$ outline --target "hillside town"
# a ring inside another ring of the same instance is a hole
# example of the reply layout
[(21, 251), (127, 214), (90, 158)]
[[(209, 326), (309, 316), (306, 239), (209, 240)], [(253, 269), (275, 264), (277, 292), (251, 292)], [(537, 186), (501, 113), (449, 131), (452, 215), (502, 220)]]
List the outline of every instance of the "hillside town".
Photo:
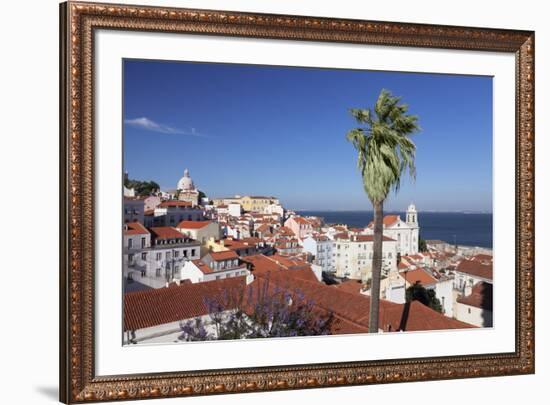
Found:
[[(358, 229), (344, 224), (328, 224), (321, 217), (305, 216), (284, 207), (277, 197), (252, 195), (210, 198), (196, 187), (187, 168), (173, 190), (156, 190), (148, 195), (138, 195), (134, 189), (124, 187), (123, 261), (124, 289), (124, 344), (133, 344), (179, 342), (192, 339), (185, 335), (185, 325), (201, 321), (207, 330), (213, 319), (212, 300), (223, 303), (216, 313), (229, 314), (242, 307), (249, 323), (253, 322), (253, 313), (263, 290), (284, 295), (289, 306), (306, 300), (315, 314), (330, 314), (331, 322), (322, 333), (333, 334), (367, 333), (368, 327), (371, 270), (374, 232), (372, 222)], [(386, 215), (383, 220), (383, 255), (379, 331), (384, 333), (397, 332), (492, 327), (493, 258), (491, 249), (455, 245), (441, 240), (421, 240), (421, 223), (415, 205), (410, 203), (404, 215)], [(421, 291), (437, 304), (431, 305), (410, 297), (413, 291)], [(240, 291), (240, 300), (231, 299), (231, 291)], [(215, 336), (220, 330), (202, 331)], [(248, 301), (242, 304), (245, 295)]]

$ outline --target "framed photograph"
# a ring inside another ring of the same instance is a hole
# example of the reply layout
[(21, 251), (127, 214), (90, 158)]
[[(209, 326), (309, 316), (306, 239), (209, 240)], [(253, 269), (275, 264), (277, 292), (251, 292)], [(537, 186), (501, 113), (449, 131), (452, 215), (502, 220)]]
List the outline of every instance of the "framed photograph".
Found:
[(61, 285), (60, 400), (66, 403), (137, 399), (525, 374), (534, 371), (534, 32), (280, 15), (74, 2), (60, 5)]

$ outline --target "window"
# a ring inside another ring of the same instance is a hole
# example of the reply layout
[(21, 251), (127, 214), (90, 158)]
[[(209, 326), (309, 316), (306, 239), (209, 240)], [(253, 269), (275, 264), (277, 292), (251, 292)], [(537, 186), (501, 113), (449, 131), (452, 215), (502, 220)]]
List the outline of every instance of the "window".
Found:
[(156, 277), (160, 277), (161, 275), (161, 269), (159, 268), (157, 268), (155, 273), (156, 275)]
[(146, 239), (147, 238), (143, 237), (141, 239), (141, 248), (145, 248), (146, 246)]
[(191, 256), (195, 256), (196, 254), (196, 249), (192, 249), (191, 252)]
[(174, 251), (174, 256), (175, 258), (179, 257), (179, 251)]
[(128, 241), (128, 248), (131, 249), (133, 248), (133, 239), (129, 238)]
[(468, 314), (471, 314), (471, 308), (468, 308)]
[(142, 252), (141, 255), (141, 259), (144, 261), (148, 260), (147, 259), (147, 254), (146, 252)]
[(188, 255), (188, 251), (187, 250), (183, 250), (183, 257), (185, 257), (185, 259)]
[(158, 252), (156, 254), (156, 260), (159, 261), (161, 260), (161, 254), (162, 253)]
[(134, 255), (133, 254), (129, 254), (128, 256), (128, 260), (131, 264), (132, 263), (134, 259)]

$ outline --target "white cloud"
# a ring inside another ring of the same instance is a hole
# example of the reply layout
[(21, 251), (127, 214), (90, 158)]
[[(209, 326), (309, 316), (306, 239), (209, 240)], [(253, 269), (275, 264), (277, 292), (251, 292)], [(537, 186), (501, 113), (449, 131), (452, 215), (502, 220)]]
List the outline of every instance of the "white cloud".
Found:
[(204, 135), (200, 133), (194, 128), (190, 128), (189, 130), (176, 128), (162, 124), (156, 122), (146, 117), (141, 117), (132, 119), (127, 119), (123, 122), (127, 125), (142, 129), (160, 133), (169, 134), (177, 134), (193, 136), (203, 137)]

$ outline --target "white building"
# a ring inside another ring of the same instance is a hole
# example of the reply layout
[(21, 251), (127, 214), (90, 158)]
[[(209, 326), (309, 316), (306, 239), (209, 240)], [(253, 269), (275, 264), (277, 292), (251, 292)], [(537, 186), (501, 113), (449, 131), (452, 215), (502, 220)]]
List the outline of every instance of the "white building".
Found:
[(177, 226), (176, 224), (176, 229), (188, 237), (197, 241), (204, 245), (210, 238), (219, 239), (220, 237), (220, 228), (218, 223), (213, 221), (181, 221)]
[(314, 264), (320, 266), (323, 271), (331, 273), (335, 271), (334, 263), (333, 250), (334, 242), (324, 235), (311, 235), (302, 240), (303, 251), (311, 254), (314, 258)]
[(130, 284), (137, 281), (141, 284), (154, 288), (161, 288), (179, 276), (179, 272), (187, 261), (200, 258), (200, 243), (178, 232), (175, 228), (167, 227), (155, 227), (148, 229), (136, 222), (125, 224), (124, 234), (123, 259), (123, 271), (126, 281), (126, 287), (131, 288)]
[(284, 209), (282, 205), (273, 203), (265, 207), (264, 212), (264, 213), (269, 214), (275, 214), (282, 218), (284, 217)]
[(492, 284), (485, 282), (479, 282), (471, 288), (468, 288), (468, 294), (457, 297), (456, 310), (456, 319), (480, 327), (493, 327), (493, 297)]
[(124, 223), (137, 222), (144, 223), (144, 200), (136, 197), (124, 197)]
[(395, 303), (402, 304), (406, 302), (406, 298), (405, 289), (406, 291), (405, 280), (399, 274), (398, 270), (394, 270), (389, 272), (387, 277), (382, 279), (380, 283), (380, 288), (381, 298)]
[[(348, 233), (341, 233), (334, 236), (335, 237), (333, 252), (335, 270), (337, 277), (345, 277), (355, 279), (367, 280), (371, 278), (372, 268), (373, 242), (373, 235), (351, 235)], [(392, 270), (397, 268), (397, 241), (385, 235), (383, 236), (382, 269), (382, 273), (387, 275)]]
[(492, 263), (485, 264), (477, 260), (463, 259), (457, 266), (455, 270), (454, 289), (460, 293), (468, 296), (473, 286), (481, 282), (492, 284), (493, 280), (493, 272)]
[(195, 260), (187, 262), (183, 268), (179, 277), (179, 281), (189, 280), (193, 283), (198, 283), (205, 282), (227, 278), (242, 276), (249, 276), (250, 272), (247, 268), (245, 264), (241, 263), (238, 258), (226, 261), (227, 264), (222, 268), (221, 264), (224, 261), (213, 261), (210, 263), (219, 263), (219, 265), (214, 269), (201, 260)]
[[(418, 246), (419, 242), (419, 232), (418, 215), (414, 204), (410, 204), (406, 213), (406, 219), (404, 222), (399, 215), (386, 215), (383, 219), (383, 233), (384, 235), (397, 241), (397, 251), (401, 256), (406, 255), (416, 254), (419, 250)], [(365, 230), (365, 234), (374, 234), (374, 224), (371, 222)]]
[(242, 208), (240, 203), (232, 202), (227, 205), (227, 214), (233, 217), (240, 217), (242, 213)]
[(170, 226), (174, 227), (182, 221), (199, 221), (205, 219), (205, 212), (201, 207), (193, 206), (191, 202), (186, 201), (168, 200), (160, 203), (154, 210), (153, 215), (145, 215), (144, 223), (147, 227), (156, 226)]

